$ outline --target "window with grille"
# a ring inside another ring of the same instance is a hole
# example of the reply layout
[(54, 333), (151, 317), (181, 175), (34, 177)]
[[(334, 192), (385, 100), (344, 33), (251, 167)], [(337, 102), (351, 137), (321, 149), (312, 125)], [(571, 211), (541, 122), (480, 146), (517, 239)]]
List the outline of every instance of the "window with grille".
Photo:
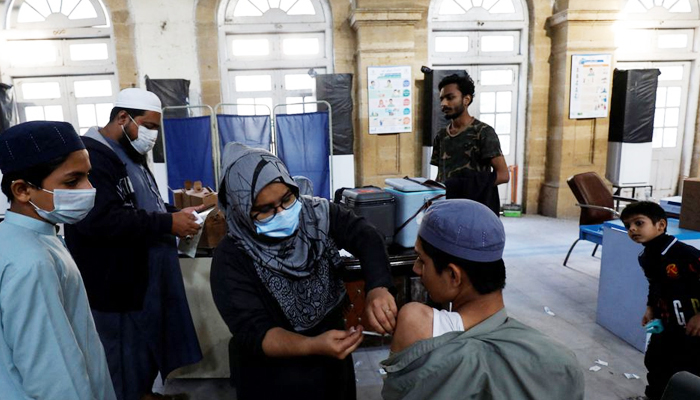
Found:
[(2, 45), (5, 50), (0, 62), (2, 66), (2, 80), (14, 85), (20, 121), (43, 120), (56, 120), (70, 122), (80, 133), (84, 133), (89, 127), (106, 124), (118, 90), (114, 50), (109, 22), (104, 5), (99, 0), (15, 0), (8, 4), (4, 30), (2, 34)]

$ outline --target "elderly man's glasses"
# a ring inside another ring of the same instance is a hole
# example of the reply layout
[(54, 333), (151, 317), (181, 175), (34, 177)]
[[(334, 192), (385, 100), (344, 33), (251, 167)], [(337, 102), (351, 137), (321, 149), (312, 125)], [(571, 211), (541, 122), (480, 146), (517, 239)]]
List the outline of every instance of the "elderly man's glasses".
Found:
[(278, 210), (282, 209), (287, 210), (291, 208), (296, 203), (297, 199), (295, 195), (290, 191), (285, 194), (280, 203), (274, 206), (270, 205), (265, 205), (253, 210), (255, 211), (252, 215), (253, 219), (258, 222), (265, 223), (270, 222), (277, 214)]

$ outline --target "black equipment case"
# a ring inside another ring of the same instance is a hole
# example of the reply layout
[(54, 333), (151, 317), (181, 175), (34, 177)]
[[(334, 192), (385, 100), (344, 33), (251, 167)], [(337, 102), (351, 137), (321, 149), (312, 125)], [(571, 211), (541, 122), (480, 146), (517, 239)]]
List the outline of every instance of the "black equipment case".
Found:
[(395, 199), (393, 195), (377, 187), (365, 187), (361, 188), (346, 188), (342, 189), (342, 203), (354, 211), (356, 215), (363, 217), (369, 222), (383, 235), (386, 245), (392, 244), (394, 240), (395, 220)]

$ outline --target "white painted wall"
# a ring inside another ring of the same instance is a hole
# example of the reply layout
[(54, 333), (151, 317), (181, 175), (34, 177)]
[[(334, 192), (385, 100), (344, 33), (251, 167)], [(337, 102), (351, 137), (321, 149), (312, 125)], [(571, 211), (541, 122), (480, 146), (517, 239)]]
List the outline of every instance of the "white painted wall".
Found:
[(135, 22), (136, 62), (140, 81), (145, 89), (145, 74), (154, 79), (185, 79), (190, 80), (190, 104), (199, 104), (201, 96), (196, 48), (195, 25), (195, 0), (152, 0), (146, 1), (130, 0), (129, 4), (132, 18)]
[[(195, 23), (195, 0), (151, 0), (147, 1), (129, 0), (129, 6), (135, 26), (135, 55), (140, 84), (145, 90), (145, 75), (152, 79), (185, 79), (190, 81), (190, 104), (201, 104), (201, 90), (198, 67), (198, 58), (196, 50)], [(161, 195), (167, 203), (168, 199), (167, 182), (167, 173), (164, 164), (155, 164), (153, 170)]]

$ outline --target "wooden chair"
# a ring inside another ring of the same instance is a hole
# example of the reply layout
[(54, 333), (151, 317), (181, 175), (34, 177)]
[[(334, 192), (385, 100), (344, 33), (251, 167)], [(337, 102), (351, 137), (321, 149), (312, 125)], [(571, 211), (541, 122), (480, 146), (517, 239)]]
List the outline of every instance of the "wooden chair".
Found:
[(614, 209), (614, 201), (633, 202), (637, 200), (614, 195), (598, 174), (594, 172), (587, 172), (574, 175), (567, 179), (567, 183), (578, 202), (576, 205), (581, 208), (581, 212), (579, 222), (579, 237), (572, 245), (567, 254), (563, 265), (565, 266), (574, 247), (581, 240), (591, 241), (595, 246), (591, 256), (594, 256), (599, 245), (602, 245), (602, 224), (606, 221), (619, 218), (619, 213)]

